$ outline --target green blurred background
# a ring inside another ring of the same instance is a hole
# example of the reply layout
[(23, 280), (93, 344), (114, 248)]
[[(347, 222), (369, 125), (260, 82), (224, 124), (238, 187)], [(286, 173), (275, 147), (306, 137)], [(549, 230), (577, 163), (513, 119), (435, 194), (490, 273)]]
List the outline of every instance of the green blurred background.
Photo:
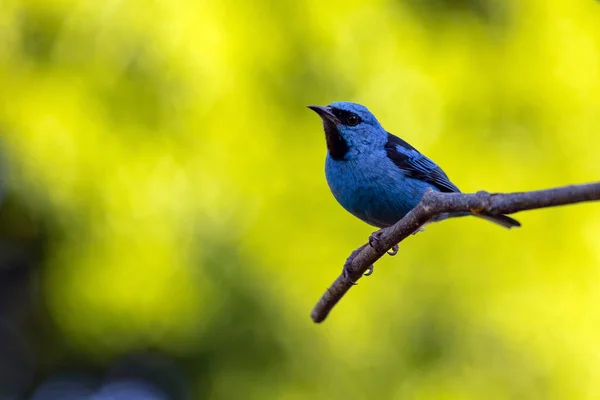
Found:
[[(366, 104), (387, 128), (438, 162), (463, 191), (521, 191), (597, 180), (600, 172), (600, 3), (590, 0), (425, 0), (253, 2), (21, 0), (0, 0), (0, 133), (5, 197), (0, 209), (0, 312), (24, 350), (17, 356), (10, 341), (4, 345), (4, 392), (27, 396), (57, 371), (85, 372), (101, 382), (118, 361), (139, 353), (170, 361), (169, 373), (153, 373), (173, 399), (600, 399), (600, 207), (588, 204), (518, 214), (524, 227), (510, 232), (475, 219), (449, 220), (401, 243), (399, 256), (378, 261), (375, 274), (350, 292), (321, 326), (311, 323), (309, 311), (340, 270), (347, 255), (365, 241), (373, 229), (345, 212), (332, 198), (324, 178), (325, 141), (319, 118), (304, 106), (346, 100)], [(19, 373), (7, 353), (22, 361)]]

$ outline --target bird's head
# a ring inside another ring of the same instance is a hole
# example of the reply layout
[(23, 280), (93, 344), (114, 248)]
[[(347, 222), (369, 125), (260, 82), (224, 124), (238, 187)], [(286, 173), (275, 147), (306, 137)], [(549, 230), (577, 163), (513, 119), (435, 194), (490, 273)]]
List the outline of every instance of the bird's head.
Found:
[(338, 160), (348, 159), (360, 153), (374, 151), (383, 149), (387, 139), (387, 133), (382, 127), (374, 115), (364, 106), (359, 104), (348, 102), (334, 102), (327, 106), (316, 106), (312, 105), (308, 107), (317, 113), (322, 119), (329, 153), (332, 158)]

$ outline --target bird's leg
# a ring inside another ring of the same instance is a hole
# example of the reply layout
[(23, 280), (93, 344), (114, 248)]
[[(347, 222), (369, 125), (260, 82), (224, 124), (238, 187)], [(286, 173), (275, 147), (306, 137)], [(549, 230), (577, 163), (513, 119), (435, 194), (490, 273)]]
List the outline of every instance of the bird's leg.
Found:
[[(357, 283), (351, 279), (350, 272), (350, 267), (355, 257), (363, 250), (366, 245), (364, 245), (353, 251), (346, 261), (343, 268), (343, 275), (352, 285), (356, 285)], [(374, 269), (374, 265), (370, 265), (367, 269), (367, 272), (364, 273), (365, 276), (368, 276), (372, 274)]]
[[(380, 243), (380, 238), (384, 231), (380, 230), (375, 232), (369, 237), (369, 245), (379, 252), (382, 252), (386, 249), (383, 249)], [(395, 256), (398, 252), (399, 248), (398, 244), (396, 244), (386, 253), (391, 256)]]

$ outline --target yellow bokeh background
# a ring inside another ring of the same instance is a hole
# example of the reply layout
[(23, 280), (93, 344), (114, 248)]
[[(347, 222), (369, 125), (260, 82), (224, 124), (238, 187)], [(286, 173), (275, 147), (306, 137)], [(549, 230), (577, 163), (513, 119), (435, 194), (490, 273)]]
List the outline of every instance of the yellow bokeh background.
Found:
[(375, 273), (348, 294), (322, 325), (313, 325), (308, 314), (320, 295), (339, 273), (346, 256), (365, 241), (373, 229), (345, 212), (330, 195), (324, 176), (325, 141), (319, 119), (304, 106), (344, 100), (366, 104), (386, 127), (438, 162), (462, 191), (521, 191), (599, 180), (600, 4), (594, 1), (348, 1), (254, 2), (3, 0), (0, 4), (0, 130), (10, 165), (7, 182), (11, 191), (52, 228), (41, 277), (42, 297), (57, 331), (74, 351), (92, 359), (104, 360), (148, 346), (203, 366), (189, 371), (196, 398), (318, 399), (595, 399), (600, 396), (600, 207), (588, 204), (517, 214), (524, 227), (510, 232), (474, 219), (459, 219), (428, 226), (426, 231), (401, 243), (399, 255), (378, 261)]

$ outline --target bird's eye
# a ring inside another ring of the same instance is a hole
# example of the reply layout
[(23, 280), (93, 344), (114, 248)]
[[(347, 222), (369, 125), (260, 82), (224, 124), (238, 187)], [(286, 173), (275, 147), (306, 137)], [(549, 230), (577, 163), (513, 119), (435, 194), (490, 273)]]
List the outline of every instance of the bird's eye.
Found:
[(334, 107), (331, 107), (331, 111), (335, 116), (343, 125), (350, 126), (355, 126), (361, 123), (362, 121), (358, 114), (350, 111), (338, 109)]
[(360, 119), (357, 115), (353, 114), (347, 117), (346, 124), (350, 126), (355, 126), (359, 124), (360, 123)]

